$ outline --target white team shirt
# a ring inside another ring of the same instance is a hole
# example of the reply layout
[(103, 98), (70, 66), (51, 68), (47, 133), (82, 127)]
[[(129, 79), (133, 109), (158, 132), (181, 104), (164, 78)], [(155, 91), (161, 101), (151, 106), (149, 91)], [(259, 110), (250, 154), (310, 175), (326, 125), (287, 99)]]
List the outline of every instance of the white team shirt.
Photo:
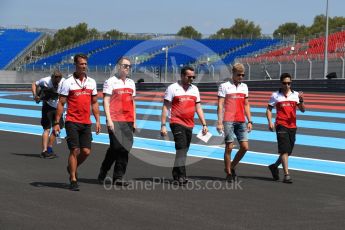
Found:
[[(41, 86), (39, 87), (44, 88), (53, 89), (54, 87), (51, 78), (51, 76), (46, 77), (42, 78), (41, 79), (35, 82), (36, 86)], [(46, 101), (47, 104), (52, 107), (57, 108), (58, 100), (58, 98), (54, 99), (50, 99)], [(62, 78), (58, 85), (57, 92), (56, 90), (57, 94), (60, 90), (62, 85), (65, 80), (66, 79)]]
[(194, 119), (195, 109), (196, 103), (200, 103), (200, 94), (198, 88), (194, 85), (192, 83), (186, 91), (179, 83), (174, 83), (169, 86), (166, 90), (165, 94), (164, 99), (171, 102), (171, 107), (168, 115), (170, 120), (170, 124), (174, 124), (174, 123), (182, 125), (190, 128), (194, 127)]

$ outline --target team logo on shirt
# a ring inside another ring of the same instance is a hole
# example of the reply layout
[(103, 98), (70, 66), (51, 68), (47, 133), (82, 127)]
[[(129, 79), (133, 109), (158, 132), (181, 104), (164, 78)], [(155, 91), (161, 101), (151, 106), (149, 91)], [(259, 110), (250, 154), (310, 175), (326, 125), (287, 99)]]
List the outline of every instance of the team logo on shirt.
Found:
[(179, 102), (191, 101), (195, 101), (195, 99), (190, 97), (181, 97), (180, 99), (179, 97)]
[(284, 102), (280, 104), (280, 107), (284, 107), (288, 106), (289, 107), (293, 107), (294, 105), (294, 103), (286, 102)]
[(133, 92), (129, 90), (123, 89), (125, 90), (115, 90), (115, 93), (120, 95), (123, 94), (133, 94)]
[(88, 95), (91, 95), (91, 93), (87, 91), (82, 90), (84, 91), (79, 91), (74, 93), (74, 96)]
[(231, 94), (230, 93), (229, 98), (234, 99), (241, 99), (246, 98), (242, 95), (237, 95)]

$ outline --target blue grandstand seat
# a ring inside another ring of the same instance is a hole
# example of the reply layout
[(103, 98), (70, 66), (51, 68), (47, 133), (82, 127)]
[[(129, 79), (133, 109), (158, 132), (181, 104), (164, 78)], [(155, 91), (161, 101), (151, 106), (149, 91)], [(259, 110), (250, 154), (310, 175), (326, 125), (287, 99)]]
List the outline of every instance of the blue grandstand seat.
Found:
[(22, 52), (31, 44), (37, 40), (42, 34), (41, 32), (29, 32), (23, 29), (0, 29), (0, 69), (4, 69), (7, 65), (11, 63), (12, 60)]
[(168, 67), (177, 66), (194, 63), (206, 57), (215, 56), (223, 57), (222, 59), (208, 64), (212, 64), (216, 66), (231, 63), (235, 58), (249, 54), (277, 43), (280, 40), (268, 39), (207, 39), (193, 40), (187, 39), (183, 40), (179, 39), (171, 39), (167, 40), (95, 40), (39, 60), (34, 65), (59, 65), (64, 66), (69, 63), (62, 60), (67, 60), (76, 53), (84, 53), (89, 54), (89, 67), (94, 66), (103, 66), (114, 65), (119, 58), (123, 56), (127, 56), (132, 58), (142, 56), (146, 58), (140, 60), (141, 64), (137, 64), (137, 68), (144, 67), (150, 67), (165, 66), (166, 52), (161, 48), (168, 47)]
[(90, 52), (110, 46), (116, 43), (116, 41), (112, 40), (94, 40), (78, 46), (55, 54), (41, 59), (31, 64), (34, 65), (40, 66), (45, 64), (46, 65), (55, 65), (61, 63), (62, 61), (66, 61), (70, 59), (71, 56), (73, 56), (78, 53), (82, 53), (89, 54)]

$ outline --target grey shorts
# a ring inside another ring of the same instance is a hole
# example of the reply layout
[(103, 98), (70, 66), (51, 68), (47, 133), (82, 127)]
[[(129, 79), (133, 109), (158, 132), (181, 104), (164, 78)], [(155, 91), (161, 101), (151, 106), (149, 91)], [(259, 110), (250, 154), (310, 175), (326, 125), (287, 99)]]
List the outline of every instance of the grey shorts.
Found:
[(224, 130), (224, 134), (225, 142), (234, 142), (235, 135), (238, 141), (239, 142), (244, 141), (248, 141), (248, 135), (247, 126), (245, 122), (223, 122)]

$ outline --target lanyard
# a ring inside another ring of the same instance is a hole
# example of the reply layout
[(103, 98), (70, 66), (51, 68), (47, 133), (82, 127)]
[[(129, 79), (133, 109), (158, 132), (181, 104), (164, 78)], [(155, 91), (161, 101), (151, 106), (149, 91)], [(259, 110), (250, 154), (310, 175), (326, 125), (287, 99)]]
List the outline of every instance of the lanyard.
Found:
[(77, 85), (83, 90), (87, 89), (86, 88), (85, 83), (86, 85), (86, 78), (83, 79), (83, 82), (82, 80), (80, 85), (75, 77), (74, 78), (74, 79)]

